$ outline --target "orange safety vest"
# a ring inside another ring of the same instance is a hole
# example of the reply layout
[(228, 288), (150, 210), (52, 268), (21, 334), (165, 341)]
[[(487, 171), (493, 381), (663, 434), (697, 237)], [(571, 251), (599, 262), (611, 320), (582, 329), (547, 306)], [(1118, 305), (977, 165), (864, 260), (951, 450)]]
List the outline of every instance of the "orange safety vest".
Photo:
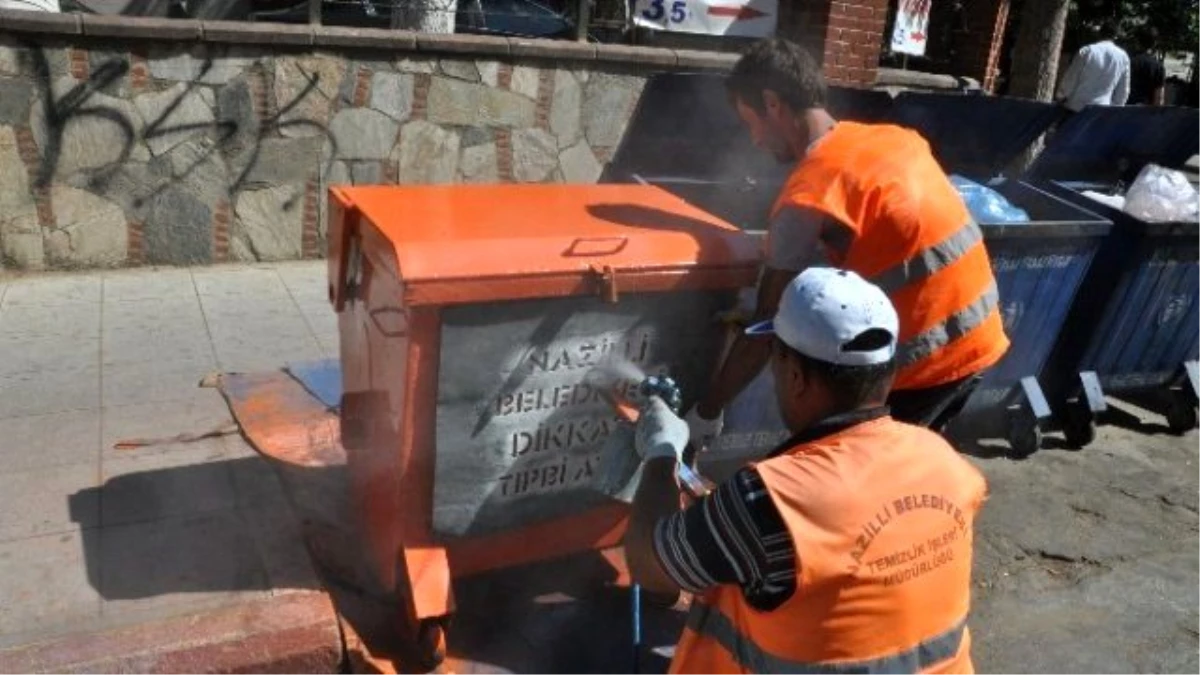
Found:
[(797, 555), (796, 593), (773, 611), (759, 611), (747, 603), (739, 586), (722, 585), (695, 600), (671, 666), (672, 673), (778, 672), (783, 673), (971, 673), (970, 638), (965, 622), (969, 610), (974, 518), (987, 492), (984, 478), (935, 432), (882, 417), (799, 446), (755, 465), (790, 535)]
[(819, 211), (849, 228), (853, 235), (845, 258), (834, 263), (855, 271), (882, 288), (894, 302), (900, 321), (899, 371), (893, 389), (920, 389), (948, 383), (977, 373), (999, 361), (1009, 347), (998, 308), (997, 288), (981, 231), (919, 134), (896, 126), (859, 124), (840, 121), (795, 168), (775, 204), (774, 213), (788, 206)]

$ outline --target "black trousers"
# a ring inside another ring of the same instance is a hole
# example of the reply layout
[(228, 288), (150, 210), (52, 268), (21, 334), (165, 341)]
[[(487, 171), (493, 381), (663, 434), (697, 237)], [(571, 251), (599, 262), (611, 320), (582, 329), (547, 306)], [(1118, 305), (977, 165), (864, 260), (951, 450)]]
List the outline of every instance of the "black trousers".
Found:
[(930, 388), (892, 391), (887, 401), (894, 419), (916, 425), (927, 427), (940, 433), (953, 418), (959, 414), (970, 396), (979, 385), (983, 378), (983, 373), (977, 373), (962, 379)]

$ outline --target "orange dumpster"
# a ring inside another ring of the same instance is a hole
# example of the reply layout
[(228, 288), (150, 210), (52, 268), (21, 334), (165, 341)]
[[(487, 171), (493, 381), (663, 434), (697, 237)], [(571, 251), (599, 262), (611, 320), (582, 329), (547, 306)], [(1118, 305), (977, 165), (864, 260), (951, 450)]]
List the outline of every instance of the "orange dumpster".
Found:
[(435, 622), (453, 612), (452, 578), (586, 550), (616, 546), (622, 537), (628, 506), (601, 488), (599, 460), (606, 443), (629, 441), (616, 413), (588, 375), (615, 355), (647, 373), (668, 373), (681, 383), (686, 406), (702, 391), (725, 337), (712, 318), (735, 304), (737, 292), (755, 282), (760, 251), (756, 239), (656, 187), (620, 185), (584, 186), (507, 186), (331, 187), (328, 220), (330, 298), (338, 314), (344, 394), (341, 413), (351, 490), (375, 592), (397, 599), (414, 626)]

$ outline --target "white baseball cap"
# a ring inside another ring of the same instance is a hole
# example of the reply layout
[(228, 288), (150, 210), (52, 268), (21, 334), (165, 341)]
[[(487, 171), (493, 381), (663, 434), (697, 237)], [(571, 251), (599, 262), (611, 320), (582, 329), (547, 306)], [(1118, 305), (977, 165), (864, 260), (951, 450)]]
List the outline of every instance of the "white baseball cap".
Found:
[[(867, 366), (885, 363), (895, 357), (898, 331), (898, 318), (892, 303), (883, 291), (852, 271), (823, 267), (813, 267), (799, 274), (785, 289), (777, 312), (773, 320), (759, 323), (745, 330), (748, 335), (776, 335), (786, 344), (805, 356), (837, 365), (852, 366)], [(848, 345), (865, 332), (873, 329), (885, 330), (892, 337), (886, 345), (869, 350), (847, 349)]]

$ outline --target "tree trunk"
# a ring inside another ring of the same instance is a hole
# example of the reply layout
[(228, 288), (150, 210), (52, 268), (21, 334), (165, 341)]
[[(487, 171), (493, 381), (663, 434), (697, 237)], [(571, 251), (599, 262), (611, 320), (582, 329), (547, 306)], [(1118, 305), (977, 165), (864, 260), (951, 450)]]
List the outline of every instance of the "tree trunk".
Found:
[(1026, 0), (1023, 4), (1019, 30), (1014, 48), (1010, 94), (1017, 97), (1049, 101), (1053, 99), (1070, 0)]
[(392, 28), (395, 28), (428, 33), (454, 33), (457, 7), (457, 0), (393, 0)]
[(1185, 105), (1193, 107), (1200, 107), (1200, 51), (1193, 52), (1192, 59), (1191, 75), (1188, 86), (1188, 91), (1185, 98)]

